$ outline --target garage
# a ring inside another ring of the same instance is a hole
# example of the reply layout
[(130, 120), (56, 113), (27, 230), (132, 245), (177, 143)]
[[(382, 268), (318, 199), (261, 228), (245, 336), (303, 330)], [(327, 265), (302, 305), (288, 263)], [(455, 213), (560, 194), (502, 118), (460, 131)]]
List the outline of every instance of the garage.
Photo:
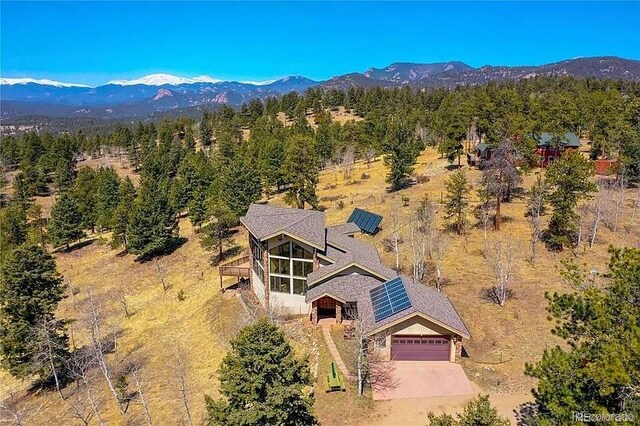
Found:
[(391, 340), (391, 352), (392, 360), (399, 361), (405, 360), (408, 361), (448, 361), (450, 354), (450, 346), (449, 337), (445, 336), (409, 336), (393, 335)]

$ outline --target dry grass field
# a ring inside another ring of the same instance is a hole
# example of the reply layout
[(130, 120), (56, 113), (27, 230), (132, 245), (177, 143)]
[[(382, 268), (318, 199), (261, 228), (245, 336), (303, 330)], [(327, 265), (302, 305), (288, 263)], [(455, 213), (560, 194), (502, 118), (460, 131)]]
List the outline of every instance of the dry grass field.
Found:
[[(103, 333), (117, 338), (117, 350), (107, 357), (114, 372), (134, 359), (142, 363), (143, 391), (155, 423), (161, 425), (187, 424), (176, 372), (176, 358), (185, 359), (188, 403), (194, 423), (199, 423), (204, 413), (204, 394), (217, 396), (218, 384), (216, 372), (232, 338), (248, 319), (235, 292), (220, 293), (217, 269), (209, 264), (209, 254), (202, 249), (188, 221), (182, 219), (179, 234), (188, 240), (172, 254), (147, 263), (136, 263), (130, 255), (121, 256), (106, 244), (107, 235), (97, 236), (91, 243), (67, 253), (55, 253), (58, 268), (69, 285), (68, 297), (61, 303), (59, 317), (72, 319), (73, 340), (78, 347), (87, 342), (86, 313), (90, 294), (103, 315)], [(450, 282), (443, 290), (451, 298), (471, 332), (473, 338), (464, 344), (468, 357), (463, 360), (463, 367), (478, 390), (492, 395), (492, 399), (506, 415), (519, 403), (525, 401), (534, 382), (522, 374), (525, 363), (539, 360), (544, 348), (560, 343), (550, 332), (552, 324), (547, 321), (545, 291), (571, 291), (561, 278), (558, 267), (563, 259), (573, 257), (586, 268), (605, 272), (609, 245), (640, 245), (640, 215), (630, 224), (631, 202), (626, 203), (621, 214), (621, 226), (615, 234), (603, 226), (594, 249), (578, 252), (549, 253), (541, 247), (536, 265), (529, 263), (529, 230), (524, 214), (525, 200), (517, 199), (502, 206), (505, 222), (500, 232), (488, 231), (487, 239), (506, 238), (518, 244), (519, 262), (512, 288), (514, 295), (503, 308), (482, 298), (483, 291), (491, 285), (491, 273), (483, 254), (485, 238), (481, 229), (473, 228), (466, 237), (450, 236), (451, 242), (445, 261), (444, 276)], [(369, 165), (357, 163), (347, 178), (341, 169), (322, 171), (318, 191), (329, 224), (344, 222), (354, 207), (364, 208), (384, 216), (381, 232), (374, 236), (357, 236), (377, 246), (387, 266), (395, 266), (395, 255), (383, 251), (382, 240), (392, 233), (392, 216), (396, 217), (404, 242), (401, 246), (400, 265), (409, 274), (411, 266), (409, 223), (421, 199), (426, 196), (440, 201), (448, 175), (447, 164), (432, 148), (420, 154), (415, 170), (416, 174), (429, 176), (430, 180), (394, 194), (386, 193), (385, 175), (387, 170), (380, 158)], [(407, 424), (425, 424), (425, 410), (456, 411), (466, 401), (395, 401), (375, 402), (357, 398), (353, 384), (345, 393), (325, 394), (319, 383), (316, 387), (316, 411), (323, 424), (390, 424), (401, 419)], [(13, 408), (2, 413), (3, 419), (13, 414), (25, 416), (24, 424), (43, 425), (76, 424), (69, 406), (54, 393), (28, 392), (29, 383), (18, 381), (0, 371), (0, 400), (8, 401)], [(285, 325), (298, 354), (309, 357), (312, 370), (321, 378), (328, 368), (329, 356), (319, 331), (300, 320)], [(108, 425), (144, 424), (142, 406), (135, 401), (124, 415), (119, 414), (103, 379), (99, 377), (95, 381), (103, 419)], [(463, 167), (475, 184), (481, 172)], [(524, 188), (529, 188), (536, 175), (525, 176)], [(246, 245), (246, 236), (242, 231), (236, 235), (239, 244)], [(65, 390), (73, 401), (76, 385), (71, 385)], [(284, 205), (279, 194), (268, 201), (273, 204)], [(131, 315), (126, 317), (122, 303), (123, 295)], [(169, 287), (163, 291), (162, 278)], [(181, 290), (185, 300), (177, 298)], [(130, 173), (124, 168), (118, 173)]]
[[(152, 417), (157, 424), (186, 424), (186, 416), (180, 395), (180, 389), (177, 358), (185, 360), (187, 392), (191, 415), (198, 424), (204, 412), (204, 394), (217, 395), (218, 382), (215, 374), (231, 339), (243, 324), (243, 308), (234, 292), (220, 293), (217, 269), (208, 263), (209, 254), (203, 251), (188, 221), (182, 221), (180, 233), (189, 240), (175, 252), (162, 258), (158, 262), (138, 263), (129, 255), (121, 257), (98, 239), (85, 247), (56, 255), (58, 268), (69, 285), (68, 297), (60, 304), (59, 317), (75, 319), (71, 326), (73, 339), (78, 348), (89, 340), (86, 324), (89, 294), (103, 315), (103, 332), (109, 336), (117, 335), (117, 350), (108, 357), (115, 372), (132, 360), (142, 362), (143, 393), (149, 404)], [(26, 424), (48, 424), (63, 425), (75, 423), (68, 406), (53, 393), (37, 393), (24, 398), (28, 383), (14, 380), (4, 372), (0, 372), (0, 400), (13, 395), (25, 404), (18, 404), (25, 414), (31, 414)], [(121, 417), (103, 379), (99, 376), (96, 389), (101, 401), (101, 415), (107, 424), (144, 424), (142, 408), (139, 404), (132, 404), (126, 413)], [(121, 301), (124, 296), (131, 315), (127, 318)], [(168, 288), (163, 290), (158, 265)], [(182, 290), (185, 300), (179, 300), (177, 295)], [(66, 392), (72, 393), (75, 386), (69, 385)]]

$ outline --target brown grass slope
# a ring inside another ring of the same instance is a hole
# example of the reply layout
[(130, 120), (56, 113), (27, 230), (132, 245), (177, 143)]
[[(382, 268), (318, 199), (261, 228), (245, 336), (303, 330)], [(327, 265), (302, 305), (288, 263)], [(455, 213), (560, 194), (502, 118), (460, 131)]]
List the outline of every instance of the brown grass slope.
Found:
[[(218, 383), (216, 373), (229, 341), (247, 320), (238, 298), (231, 292), (220, 294), (217, 269), (209, 264), (210, 254), (202, 249), (188, 221), (182, 220), (179, 234), (189, 240), (172, 254), (159, 259), (160, 274), (157, 262), (135, 263), (132, 256), (120, 256), (99, 240), (69, 253), (56, 254), (58, 267), (75, 293), (61, 303), (59, 317), (74, 319), (73, 338), (78, 347), (88, 341), (84, 317), (90, 292), (105, 316), (103, 329), (117, 332), (117, 351), (107, 357), (114, 371), (133, 359), (143, 361), (143, 389), (155, 424), (185, 424), (186, 416), (173, 370), (176, 355), (187, 361), (187, 397), (194, 422), (199, 424), (204, 413), (204, 393), (217, 397)], [(483, 290), (491, 285), (491, 273), (483, 255), (484, 239), (482, 229), (472, 229), (466, 237), (451, 236), (452, 243), (446, 257), (444, 275), (450, 282), (443, 290), (452, 300), (472, 333), (472, 339), (464, 343), (469, 356), (462, 364), (478, 389), (494, 394), (516, 395), (519, 402), (534, 383), (523, 375), (524, 363), (537, 361), (545, 348), (559, 343), (550, 331), (552, 325), (547, 320), (545, 291), (571, 291), (562, 281), (558, 269), (561, 260), (575, 256), (571, 252), (551, 253), (541, 248), (536, 265), (529, 264), (529, 230), (524, 214), (524, 199), (503, 205), (504, 224), (500, 233), (490, 231), (488, 237), (511, 238), (520, 245), (520, 260), (516, 278), (512, 286), (515, 296), (502, 308), (481, 298)], [(339, 170), (328, 170), (321, 174), (318, 193), (326, 210), (328, 225), (345, 221), (354, 206), (384, 215), (382, 230), (378, 235), (357, 237), (376, 245), (387, 266), (395, 265), (395, 255), (383, 251), (382, 240), (391, 233), (391, 215), (397, 215), (405, 242), (401, 247), (401, 266), (408, 274), (411, 260), (408, 223), (424, 195), (440, 201), (448, 173), (445, 161), (429, 148), (419, 158), (414, 172), (430, 176), (430, 180), (394, 194), (386, 193), (384, 178), (387, 170), (380, 158), (369, 166), (358, 162), (348, 178)], [(403, 412), (410, 419), (423, 419), (424, 402), (359, 403), (353, 388), (342, 394), (324, 395), (317, 384), (316, 412), (324, 424), (371, 424), (388, 421), (387, 412)], [(16, 402), (14, 409), (1, 413), (4, 418), (16, 413), (26, 416), (24, 424), (77, 424), (66, 404), (53, 393), (27, 393), (29, 383), (14, 380), (4, 372), (0, 372), (0, 400)], [(624, 224), (615, 235), (603, 226), (595, 248), (578, 253), (577, 261), (588, 269), (606, 270), (608, 245), (637, 245), (640, 237), (639, 223), (629, 224), (631, 207), (626, 203), (619, 221)], [(108, 424), (144, 424), (142, 408), (138, 402), (133, 403), (125, 415), (119, 415), (102, 377), (98, 377), (96, 390), (101, 400), (101, 415)], [(329, 361), (321, 334), (304, 330), (304, 339), (291, 332), (297, 352), (302, 356), (311, 354), (312, 368), (321, 378)], [(124, 293), (132, 315), (126, 318), (121, 300)], [(477, 170), (465, 169), (475, 184), (481, 175)], [(271, 198), (270, 203), (283, 205), (282, 195)], [(239, 233), (236, 241), (245, 246), (246, 234)], [(527, 189), (535, 178), (526, 176), (524, 185)], [(166, 292), (162, 288), (160, 273), (169, 287)], [(409, 206), (403, 207), (402, 197), (409, 197)], [(186, 298), (181, 301), (176, 296), (181, 289)], [(338, 201), (344, 201), (344, 208), (338, 208)], [(72, 394), (75, 384), (65, 390)]]

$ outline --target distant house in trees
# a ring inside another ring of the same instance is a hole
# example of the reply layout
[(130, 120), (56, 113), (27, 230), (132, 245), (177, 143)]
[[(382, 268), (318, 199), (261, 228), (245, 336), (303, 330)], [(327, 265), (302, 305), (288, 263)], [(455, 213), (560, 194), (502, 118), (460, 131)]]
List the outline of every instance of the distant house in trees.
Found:
[(375, 247), (353, 237), (362, 229), (352, 222), (326, 227), (324, 212), (252, 204), (241, 221), (248, 231), (250, 252), (246, 259), (251, 288), (265, 308), (279, 310), (283, 313), (308, 316), (314, 324), (321, 319), (333, 319), (338, 323), (347, 320), (359, 319), (363, 330), (374, 339), (383, 357), (396, 360), (454, 361), (461, 356), (462, 338), (469, 338), (470, 334), (451, 302), (444, 294), (401, 276), (397, 272), (383, 264)]
[(536, 137), (537, 144), (535, 152), (539, 159), (539, 166), (545, 168), (553, 161), (560, 157), (566, 150), (577, 150), (581, 145), (580, 141), (575, 133), (565, 133), (559, 140), (555, 140), (554, 136), (550, 133), (543, 133)]
[(478, 143), (473, 150), (467, 153), (467, 162), (469, 166), (475, 166), (481, 168), (483, 163), (491, 159), (493, 148), (485, 143)]

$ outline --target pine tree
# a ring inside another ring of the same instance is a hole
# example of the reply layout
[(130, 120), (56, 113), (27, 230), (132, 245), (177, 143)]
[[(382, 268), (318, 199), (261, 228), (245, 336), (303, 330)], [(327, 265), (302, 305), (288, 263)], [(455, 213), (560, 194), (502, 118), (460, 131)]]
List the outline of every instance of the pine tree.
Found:
[(128, 250), (141, 258), (145, 258), (159, 254), (169, 250), (175, 240), (178, 228), (178, 222), (174, 211), (169, 202), (169, 179), (165, 177), (158, 178), (143, 173), (139, 190), (131, 211), (127, 230), (128, 238)]
[(575, 209), (579, 201), (590, 197), (592, 193), (596, 191), (596, 185), (589, 180), (593, 176), (594, 164), (577, 152), (569, 152), (551, 164), (546, 173), (546, 182), (553, 190), (549, 197), (549, 202), (553, 209), (553, 213), (550, 220), (546, 237), (547, 246), (552, 249), (561, 250), (566, 246), (573, 247), (577, 240), (577, 227), (578, 219)]
[(387, 176), (386, 181), (390, 186), (390, 191), (397, 191), (405, 188), (409, 186), (411, 182), (410, 175), (413, 170), (413, 166), (416, 162), (419, 151), (414, 135), (413, 130), (405, 120), (393, 117), (390, 121), (387, 128), (387, 132), (383, 144), (383, 150), (385, 153), (385, 164), (390, 168)]
[(283, 167), (285, 179), (289, 186), (285, 199), (288, 204), (293, 205), (302, 210), (308, 202), (313, 208), (317, 207), (318, 203), (316, 192), (316, 188), (319, 178), (318, 161), (313, 139), (306, 137), (298, 137), (291, 137), (287, 142)]
[(312, 412), (313, 397), (304, 395), (304, 387), (311, 385), (312, 381), (307, 361), (297, 359), (283, 332), (274, 325), (262, 320), (255, 324), (244, 328), (231, 344), (232, 350), (225, 357), (220, 368), (219, 377), (223, 399), (215, 400), (206, 395), (207, 415), (206, 424), (231, 426), (237, 425), (314, 425), (318, 423)]
[(70, 243), (79, 239), (84, 236), (82, 220), (82, 215), (79, 209), (75, 198), (64, 192), (54, 205), (51, 211), (51, 219), (48, 225), (48, 235), (55, 246), (64, 244), (69, 251)]
[(471, 189), (471, 185), (464, 172), (461, 170), (453, 174), (446, 182), (445, 217), (450, 226), (460, 235), (464, 233), (467, 227), (468, 221), (467, 217), (469, 206), (469, 198)]
[(213, 263), (216, 264), (222, 261), (225, 256), (225, 246), (233, 244), (233, 232), (232, 227), (237, 224), (238, 219), (230, 208), (223, 202), (217, 202), (209, 200), (210, 206), (208, 211), (209, 221), (201, 230), (202, 234), (201, 241), (201, 245), (207, 250), (216, 250), (217, 254)]
[(27, 217), (25, 209), (18, 203), (13, 203), (0, 209), (0, 264), (10, 250), (26, 242), (27, 238)]
[[(24, 378), (35, 375), (44, 381), (50, 380), (62, 366), (68, 354), (67, 348), (66, 321), (56, 320), (54, 316), (58, 303), (62, 299), (65, 288), (62, 278), (57, 271), (54, 259), (43, 248), (36, 246), (16, 248), (3, 266), (0, 285), (0, 364), (15, 377)], [(42, 345), (42, 338), (54, 342), (50, 362), (42, 362), (39, 349)], [(45, 323), (47, 335), (35, 332)]]
[(96, 197), (96, 188), (98, 184), (96, 171), (88, 167), (83, 167), (78, 173), (72, 193), (81, 216), (81, 223), (84, 229), (90, 229), (94, 232), (97, 220)]
[(119, 203), (119, 190), (121, 182), (113, 168), (101, 168), (98, 172), (96, 178), (96, 224), (102, 229), (109, 229), (113, 227), (115, 211)]
[(124, 245), (125, 251), (128, 247), (127, 241), (128, 229), (132, 207), (134, 205), (136, 192), (133, 184), (129, 177), (126, 177), (120, 184), (118, 197), (119, 203), (114, 213), (113, 222), (112, 247), (118, 247)]
[(202, 117), (200, 123), (200, 136), (201, 144), (205, 147), (209, 147), (213, 140), (213, 129), (211, 121), (211, 116), (208, 110), (203, 110)]
[(637, 298), (640, 293), (640, 249), (625, 248), (612, 250), (606, 285), (599, 285), (573, 262), (565, 263), (564, 277), (577, 291), (573, 293), (546, 295), (549, 302), (548, 310), (556, 324), (553, 333), (566, 341), (564, 345), (545, 350), (540, 361), (526, 366), (526, 374), (537, 379), (537, 386), (533, 393), (537, 407), (537, 416), (526, 424), (575, 424), (575, 412), (594, 413), (625, 413), (640, 418), (640, 396), (635, 390), (640, 382), (640, 305)]
[(483, 190), (494, 197), (495, 205), (494, 228), (499, 231), (501, 222), (501, 205), (503, 201), (509, 201), (512, 193), (520, 183), (522, 179), (516, 165), (519, 156), (511, 140), (505, 139), (493, 151), (491, 158), (487, 161), (483, 171), (482, 182)]
[(262, 191), (260, 178), (248, 162), (244, 159), (242, 155), (235, 155), (223, 169), (223, 173), (221, 177), (220, 196), (236, 217), (244, 215), (248, 209), (250, 204), (260, 199)]

